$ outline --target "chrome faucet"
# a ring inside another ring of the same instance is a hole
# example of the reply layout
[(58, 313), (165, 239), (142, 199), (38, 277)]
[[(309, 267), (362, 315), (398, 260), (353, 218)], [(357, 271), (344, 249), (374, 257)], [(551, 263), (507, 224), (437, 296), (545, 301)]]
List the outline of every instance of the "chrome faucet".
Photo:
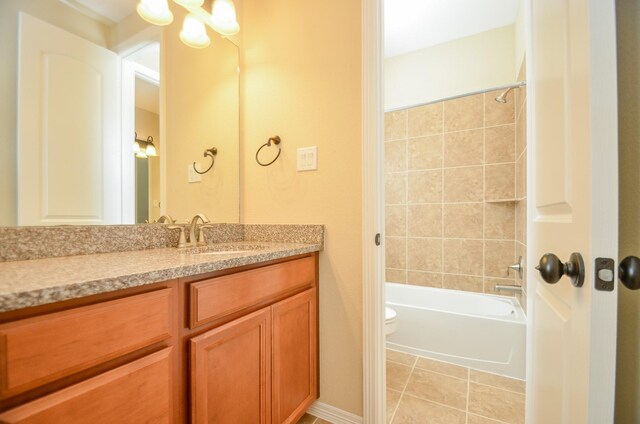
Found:
[(202, 233), (202, 229), (200, 229), (201, 236), (199, 241), (196, 237), (197, 224), (198, 220), (201, 220), (203, 224), (209, 223), (209, 219), (203, 214), (197, 214), (191, 219), (189, 226), (189, 243), (193, 246), (202, 245), (206, 244), (204, 237)]
[(497, 292), (509, 292), (513, 293), (522, 294), (523, 292), (523, 287), (518, 285), (501, 285), (497, 284), (499, 285), (495, 285), (494, 290)]

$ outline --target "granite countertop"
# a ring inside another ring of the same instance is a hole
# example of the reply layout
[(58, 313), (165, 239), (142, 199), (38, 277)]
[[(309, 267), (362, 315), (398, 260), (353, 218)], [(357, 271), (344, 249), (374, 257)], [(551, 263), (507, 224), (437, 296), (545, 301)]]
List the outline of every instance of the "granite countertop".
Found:
[[(190, 276), (318, 251), (322, 249), (322, 244), (243, 241), (245, 242), (217, 243), (204, 248), (179, 249), (175, 248), (166, 248), (72, 256), (17, 261), (0, 263), (0, 312), (3, 312), (76, 298)], [(225, 253), (210, 253), (217, 250), (227, 250), (233, 252)]]

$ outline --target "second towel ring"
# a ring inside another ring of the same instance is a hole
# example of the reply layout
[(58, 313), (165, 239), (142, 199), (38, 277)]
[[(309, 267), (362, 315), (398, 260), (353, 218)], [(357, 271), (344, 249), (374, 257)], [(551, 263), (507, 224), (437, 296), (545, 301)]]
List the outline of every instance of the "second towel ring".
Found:
[[(278, 145), (282, 142), (280, 137), (276, 135), (276, 136), (269, 138), (267, 142), (260, 147), (257, 151), (255, 157), (257, 163), (262, 166), (268, 166), (274, 163), (279, 157), (281, 153), (281, 147)], [(263, 163), (260, 161), (258, 156), (260, 152), (264, 147), (268, 147), (271, 146), (272, 141), (278, 148), (278, 152), (277, 154), (273, 160), (267, 163)]]

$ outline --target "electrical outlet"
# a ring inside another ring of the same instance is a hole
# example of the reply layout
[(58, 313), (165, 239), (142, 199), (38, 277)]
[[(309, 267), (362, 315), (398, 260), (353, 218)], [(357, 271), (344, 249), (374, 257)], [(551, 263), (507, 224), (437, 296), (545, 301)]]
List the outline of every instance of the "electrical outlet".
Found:
[[(202, 176), (195, 171), (194, 166), (193, 164), (189, 164), (188, 167), (188, 183), (192, 183), (201, 182), (202, 180)], [(199, 163), (195, 163), (196, 168), (197, 167), (201, 166), (200, 165)]]
[(297, 148), (297, 171), (306, 171), (317, 170), (317, 146), (310, 146), (312, 147)]

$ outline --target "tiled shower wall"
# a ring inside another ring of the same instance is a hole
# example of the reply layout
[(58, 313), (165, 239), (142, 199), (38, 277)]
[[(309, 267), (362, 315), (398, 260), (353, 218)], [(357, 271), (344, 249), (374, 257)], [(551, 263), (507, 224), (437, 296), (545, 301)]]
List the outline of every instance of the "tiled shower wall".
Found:
[[(522, 255), (524, 264), (526, 264), (526, 243), (527, 203), (526, 165), (527, 157), (527, 151), (526, 86), (515, 89), (516, 119), (516, 198), (518, 200), (516, 204), (516, 258)], [(523, 293), (519, 300), (522, 306), (526, 309), (526, 292), (527, 284), (525, 272), (522, 279), (517, 278), (518, 284), (523, 285)], [(525, 72), (526, 66), (524, 60), (519, 71), (518, 81), (524, 81), (526, 77)]]
[(502, 91), (495, 91), (393, 112), (385, 113), (386, 281), (477, 292), (494, 293), (495, 284), (515, 284), (514, 274), (507, 275), (507, 266), (515, 263), (517, 246), (522, 251), (525, 244), (521, 226), (516, 227), (516, 212), (521, 213), (526, 209), (516, 200), (525, 190), (516, 186), (516, 171), (522, 172), (515, 161), (527, 158), (522, 146), (516, 146), (516, 100), (513, 92), (509, 93), (506, 104), (497, 103), (494, 99)]

